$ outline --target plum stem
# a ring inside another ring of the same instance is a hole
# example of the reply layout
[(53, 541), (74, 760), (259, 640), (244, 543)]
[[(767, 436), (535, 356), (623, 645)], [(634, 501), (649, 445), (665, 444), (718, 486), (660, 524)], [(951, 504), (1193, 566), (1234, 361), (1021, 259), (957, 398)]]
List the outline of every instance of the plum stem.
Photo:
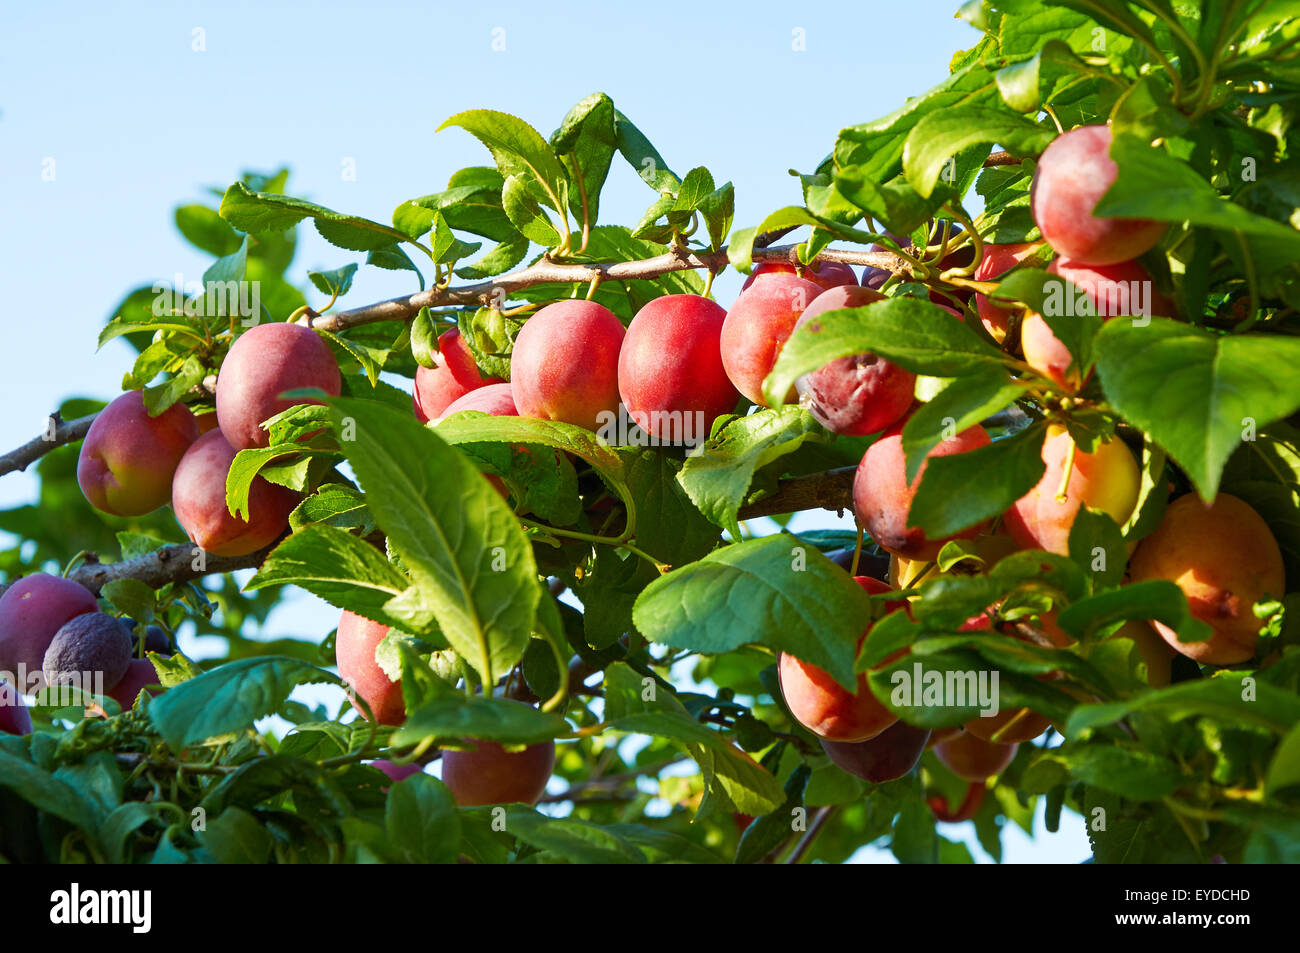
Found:
[(1065, 504), (1067, 497), (1068, 489), (1074, 465), (1077, 446), (1072, 438), (1068, 447), (1061, 480), (1055, 499), (1057, 503)]

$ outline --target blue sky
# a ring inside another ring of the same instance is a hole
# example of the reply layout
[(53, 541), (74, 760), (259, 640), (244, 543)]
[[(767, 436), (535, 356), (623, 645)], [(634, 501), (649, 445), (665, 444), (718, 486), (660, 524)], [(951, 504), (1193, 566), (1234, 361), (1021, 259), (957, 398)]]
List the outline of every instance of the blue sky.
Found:
[[(736, 226), (754, 225), (768, 212), (800, 200), (790, 169), (808, 172), (830, 151), (839, 128), (882, 116), (944, 77), (952, 52), (972, 44), (977, 34), (952, 16), (958, 1), (703, 4), (581, 3), (477, 3), (89, 2), (10, 5), (0, 39), (0, 270), (3, 275), (4, 374), (0, 445), (10, 449), (38, 433), (46, 414), (68, 395), (116, 395), (131, 352), (120, 340), (95, 353), (95, 335), (123, 291), (155, 280), (198, 279), (208, 263), (173, 228), (172, 211), (236, 180), (241, 170), (291, 167), (290, 192), (331, 207), (386, 222), (400, 201), (442, 189), (453, 170), (491, 162), (485, 150), (461, 129), (433, 133), (444, 118), (466, 109), (486, 107), (516, 113), (548, 136), (572, 104), (602, 90), (640, 127), (679, 174), (698, 164), (736, 185)], [(654, 194), (617, 158), (601, 203), (602, 221), (633, 224)], [(337, 612), (306, 597), (290, 599), (272, 616), (267, 636), (323, 634), (337, 622)], [(1088, 851), (1078, 824), (1033, 846), (1012, 834), (1010, 859), (1078, 862)], [(362, 267), (345, 307), (416, 290), (411, 275)], [(335, 268), (361, 257), (328, 245), (305, 225), (292, 275), (300, 281), (308, 268)], [(18, 473), (0, 480), (0, 508), (31, 500), (35, 482)], [(714, 285), (725, 306), (742, 279), (732, 272)], [(805, 516), (798, 527), (835, 524), (832, 518)]]

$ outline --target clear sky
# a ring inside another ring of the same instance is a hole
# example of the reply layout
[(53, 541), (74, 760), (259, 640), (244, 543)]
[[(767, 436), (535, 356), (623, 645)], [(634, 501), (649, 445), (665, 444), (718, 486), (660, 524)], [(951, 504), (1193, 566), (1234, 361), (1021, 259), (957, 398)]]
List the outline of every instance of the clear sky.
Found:
[[(736, 226), (756, 225), (768, 212), (801, 200), (791, 169), (809, 173), (831, 149), (839, 128), (880, 117), (945, 77), (951, 53), (975, 42), (975, 32), (952, 16), (959, 0), (723, 4), (414, 2), (47, 2), (7, 6), (0, 41), (0, 274), (3, 278), (0, 446), (7, 450), (39, 433), (46, 415), (66, 396), (113, 397), (132, 354), (121, 340), (95, 353), (96, 333), (126, 289), (179, 274), (197, 281), (209, 260), (184, 242), (171, 222), (176, 205), (212, 199), (207, 188), (225, 189), (244, 169), (292, 168), (288, 191), (335, 209), (387, 222), (399, 202), (442, 189), (453, 170), (491, 162), (484, 148), (462, 130), (433, 131), (445, 118), (465, 109), (490, 108), (516, 113), (548, 136), (572, 104), (601, 90), (647, 135), (679, 175), (699, 164), (736, 185)], [(601, 203), (601, 221), (634, 225), (654, 195), (617, 157)], [(337, 612), (305, 596), (286, 601), (269, 622), (267, 636), (323, 634), (337, 623)], [(1009, 859), (1077, 862), (1089, 852), (1077, 823), (1032, 847), (1013, 834)], [(361, 267), (344, 307), (414, 291), (413, 275)], [(291, 276), (302, 281), (308, 268), (334, 268), (365, 257), (330, 246), (304, 224)], [(0, 480), (0, 509), (30, 501), (36, 487), (30, 476), (14, 474)], [(734, 272), (714, 284), (724, 306), (740, 287)], [(798, 527), (832, 524), (831, 518), (803, 517)]]

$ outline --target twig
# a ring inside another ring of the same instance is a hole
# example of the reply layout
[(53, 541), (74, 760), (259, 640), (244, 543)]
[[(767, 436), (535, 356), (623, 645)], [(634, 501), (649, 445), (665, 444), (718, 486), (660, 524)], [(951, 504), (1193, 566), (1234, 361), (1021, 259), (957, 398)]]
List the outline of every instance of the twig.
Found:
[[(296, 322), (334, 333), (351, 328), (384, 321), (408, 321), (423, 308), (487, 304), (504, 295), (547, 283), (582, 283), (592, 281), (651, 279), (683, 270), (724, 268), (728, 263), (726, 248), (699, 254), (681, 249), (648, 259), (625, 262), (590, 264), (553, 262), (545, 259), (529, 267), (485, 281), (459, 287), (431, 287), (421, 292), (323, 316), (306, 313)], [(55, 429), (52, 440), (43, 435), (0, 457), (0, 476), (23, 468), (55, 448), (83, 438), (94, 418), (93, 414)], [(892, 252), (867, 252), (828, 248), (818, 254), (821, 260), (883, 268), (897, 274), (910, 274), (911, 263)], [(752, 259), (757, 262), (798, 262), (798, 245), (753, 248)], [(209, 375), (198, 388), (209, 393), (215, 393), (215, 377)]]
[[(564, 263), (545, 259), (518, 271), (469, 285), (443, 288), (432, 287), (416, 293), (314, 319), (300, 318), (298, 322), (331, 332), (383, 321), (407, 321), (422, 309), (463, 305), (484, 305), (537, 285), (555, 283), (567, 284), (600, 281), (649, 280), (679, 271), (722, 268), (728, 264), (727, 249), (699, 253), (679, 248), (653, 258), (615, 263)], [(819, 259), (882, 268), (898, 273), (910, 273), (910, 263), (891, 252), (857, 251), (829, 248), (819, 253)], [(757, 262), (798, 262), (798, 244), (753, 249), (752, 259)]]
[(801, 839), (784, 862), (786, 864), (797, 864), (810, 847), (817, 834), (835, 811), (835, 804), (821, 807)]
[(56, 411), (49, 419), (54, 424), (54, 428), (11, 451), (0, 456), (0, 475), (25, 470), (29, 465), (55, 448), (84, 438), (97, 414), (88, 415), (65, 423)]
[(738, 520), (818, 509), (835, 510), (845, 510), (852, 506), (852, 487), (856, 467), (846, 467), (810, 475), (792, 478), (781, 483), (778, 492), (739, 508)]
[[(66, 576), (98, 595), (103, 586), (114, 580), (129, 578), (139, 579), (155, 590), (171, 582), (183, 582), (199, 578), (210, 573), (225, 573), (259, 566), (278, 542), (274, 544), (249, 555), (237, 557), (224, 557), (203, 553), (195, 546), (179, 544), (165, 546), (151, 553), (113, 563), (100, 563), (96, 554), (88, 554), (87, 559)], [(0, 586), (1, 595), (16, 580)]]
[(1020, 164), (1023, 160), (1005, 151), (991, 153), (984, 161), (984, 167), (1011, 165)]

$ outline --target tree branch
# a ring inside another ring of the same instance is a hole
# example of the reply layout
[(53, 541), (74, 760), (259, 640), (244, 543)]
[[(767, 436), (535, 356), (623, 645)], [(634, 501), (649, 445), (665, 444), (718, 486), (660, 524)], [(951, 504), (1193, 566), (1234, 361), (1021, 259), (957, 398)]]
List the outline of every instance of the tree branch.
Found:
[[(201, 568), (195, 567), (196, 549), (192, 544), (176, 544), (165, 546), (151, 553), (118, 562), (102, 563), (93, 552), (66, 576), (98, 595), (104, 585), (117, 579), (136, 578), (156, 589), (169, 583), (190, 581), (212, 573), (227, 573), (242, 569), (257, 568), (281, 540), (254, 553), (238, 557), (221, 557), (205, 553)], [(782, 482), (776, 493), (740, 508), (738, 518), (745, 519), (817, 509), (842, 510), (852, 507), (852, 485), (855, 468), (847, 467), (816, 474), (792, 478)], [(0, 584), (0, 595), (13, 583)], [(572, 681), (575, 686), (580, 684), (581, 678)]]
[(852, 486), (856, 467), (846, 467), (806, 476), (792, 478), (781, 483), (777, 492), (740, 508), (738, 516), (741, 520), (817, 509), (842, 510), (852, 507)]
[[(540, 284), (588, 282), (594, 280), (648, 280), (679, 271), (699, 269), (717, 270), (729, 264), (726, 248), (714, 252), (699, 254), (680, 248), (653, 258), (626, 262), (591, 264), (560, 263), (544, 260), (521, 270), (462, 287), (430, 288), (417, 293), (327, 315), (305, 314), (297, 322), (332, 333), (380, 321), (410, 321), (421, 309), (461, 305), (483, 305)], [(42, 435), (0, 457), (0, 476), (24, 468), (55, 448), (82, 439), (95, 418), (94, 414), (57, 427), (51, 440)], [(819, 253), (819, 259), (887, 269), (897, 274), (910, 274), (910, 262), (891, 252), (866, 252), (828, 248)], [(797, 262), (797, 244), (753, 249), (752, 259), (757, 262)], [(215, 393), (215, 377), (210, 375), (198, 386), (209, 393)]]
[[(350, 328), (383, 321), (406, 321), (414, 317), (420, 309), (462, 305), (486, 305), (509, 297), (512, 293), (542, 284), (600, 281), (649, 280), (679, 271), (701, 269), (716, 270), (729, 264), (726, 248), (714, 252), (699, 253), (679, 248), (649, 259), (610, 263), (562, 263), (544, 259), (521, 270), (476, 283), (458, 287), (434, 288), (330, 315), (301, 317), (298, 322), (335, 333)], [(910, 262), (891, 252), (857, 251), (829, 248), (819, 253), (819, 259), (888, 269), (896, 273), (910, 273)], [(752, 259), (757, 262), (797, 262), (798, 244), (753, 249)]]
[(224, 557), (204, 553), (201, 568), (195, 568), (197, 548), (191, 544), (168, 545), (151, 553), (114, 563), (99, 563), (97, 555), (91, 554), (68, 574), (68, 578), (81, 584), (97, 595), (105, 584), (118, 579), (131, 578), (138, 579), (156, 589), (170, 582), (184, 582), (199, 578), (210, 573), (223, 573), (258, 567), (278, 543), (278, 541), (254, 553), (238, 557)]
[(15, 471), (23, 471), (32, 463), (56, 447), (83, 439), (98, 414), (89, 415), (66, 423), (56, 411), (49, 419), (54, 425), (53, 432), (49, 430), (15, 449), (0, 456), (0, 476)]
[(991, 153), (984, 161), (984, 167), (1011, 165), (1020, 164), (1023, 160), (1005, 151)]

